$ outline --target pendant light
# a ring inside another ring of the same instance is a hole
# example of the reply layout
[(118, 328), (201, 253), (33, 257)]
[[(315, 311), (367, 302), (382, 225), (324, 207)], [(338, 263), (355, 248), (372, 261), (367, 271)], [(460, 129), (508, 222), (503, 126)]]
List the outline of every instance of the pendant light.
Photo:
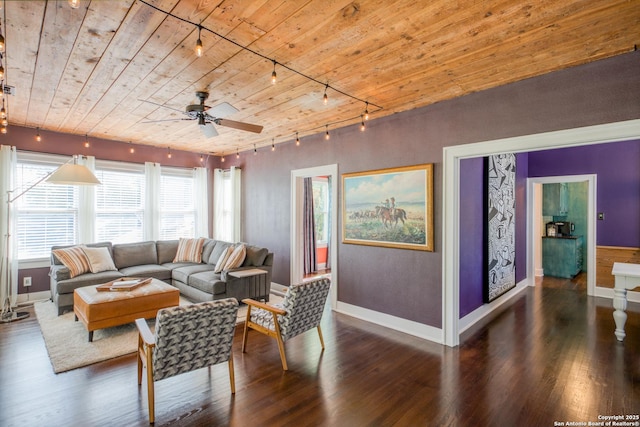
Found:
[(196, 44), (195, 50), (197, 57), (202, 57), (203, 51), (203, 45), (201, 39), (201, 26), (198, 26), (198, 38)]

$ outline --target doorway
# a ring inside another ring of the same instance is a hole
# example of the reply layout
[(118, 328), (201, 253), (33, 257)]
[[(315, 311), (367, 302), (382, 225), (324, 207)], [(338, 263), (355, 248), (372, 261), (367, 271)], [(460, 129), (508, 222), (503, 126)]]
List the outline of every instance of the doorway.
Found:
[[(542, 185), (547, 184), (580, 183), (586, 183), (587, 187), (586, 208), (586, 224), (580, 233), (584, 235), (584, 244), (586, 248), (586, 255), (585, 259), (587, 280), (587, 295), (595, 296), (596, 278), (595, 270), (596, 260), (596, 224), (595, 220), (596, 204), (596, 175), (572, 175), (568, 176), (540, 177), (527, 179), (528, 210), (527, 215), (527, 225), (528, 247), (527, 251), (529, 259), (527, 263), (529, 271), (527, 273), (528, 277), (539, 277), (542, 273), (542, 241), (541, 236), (545, 235), (545, 221), (543, 214), (543, 199)], [(535, 285), (535, 279), (530, 284)]]
[(291, 171), (291, 216), (290, 237), (291, 241), (290, 248), (290, 283), (301, 283), (304, 279), (304, 257), (303, 218), (304, 178), (326, 177), (329, 184), (327, 188), (330, 202), (328, 209), (328, 242), (327, 246), (328, 256), (327, 261), (331, 267), (328, 273), (332, 283), (330, 290), (330, 298), (332, 308), (336, 306), (337, 296), (337, 246), (338, 234), (337, 230), (338, 218), (338, 175), (337, 164), (333, 164)]

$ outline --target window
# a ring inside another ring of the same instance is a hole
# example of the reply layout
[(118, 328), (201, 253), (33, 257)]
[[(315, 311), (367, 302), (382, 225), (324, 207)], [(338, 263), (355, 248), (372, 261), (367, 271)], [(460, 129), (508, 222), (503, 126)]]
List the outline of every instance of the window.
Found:
[(316, 239), (318, 244), (328, 244), (329, 208), (329, 183), (327, 178), (315, 177), (312, 182), (313, 192), (314, 215)]
[[(70, 159), (66, 156), (18, 152), (18, 159), (15, 196), (33, 184), (39, 183), (15, 200), (16, 218), (16, 240), (19, 260), (49, 260), (52, 245), (72, 245), (80, 242), (79, 224), (83, 221), (89, 224), (88, 237), (82, 239), (88, 241), (109, 241), (115, 244), (144, 241), (145, 221), (145, 191), (146, 183), (144, 166), (139, 164), (104, 161), (96, 161), (95, 174), (102, 184), (95, 187), (95, 206), (92, 195), (86, 199), (79, 187), (47, 184), (39, 181)], [(159, 223), (160, 239), (177, 239), (181, 237), (194, 237), (196, 226), (195, 181), (192, 169), (172, 168), (162, 168), (159, 195), (159, 214), (150, 218)], [(87, 205), (83, 210), (82, 199)], [(207, 194), (200, 196), (206, 198)]]
[(109, 241), (113, 243), (124, 243), (137, 242), (143, 240), (145, 179), (143, 167), (139, 165), (100, 161), (96, 163), (95, 175), (103, 184), (96, 187), (96, 207), (95, 236), (97, 241)]
[(177, 239), (181, 237), (195, 237), (195, 225), (196, 213), (194, 199), (194, 184), (193, 171), (188, 169), (166, 168), (162, 168), (160, 207), (160, 239)]
[[(22, 260), (44, 258), (50, 257), (51, 246), (73, 244), (77, 241), (78, 205), (78, 187), (47, 184), (42, 181), (14, 201), (17, 216), (16, 229), (18, 259)], [(52, 172), (69, 159), (52, 156), (44, 156), (31, 153), (18, 153), (18, 160), (16, 182), (17, 190), (12, 197), (14, 197)]]

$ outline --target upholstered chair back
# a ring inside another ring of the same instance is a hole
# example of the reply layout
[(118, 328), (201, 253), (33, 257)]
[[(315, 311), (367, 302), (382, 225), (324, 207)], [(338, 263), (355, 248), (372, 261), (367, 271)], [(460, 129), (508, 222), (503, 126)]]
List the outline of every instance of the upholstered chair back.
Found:
[(155, 329), (156, 343), (153, 353), (153, 379), (156, 381), (176, 375), (230, 360), (238, 308), (238, 301), (234, 298), (219, 300), (163, 309), (158, 312)]
[(282, 340), (285, 341), (311, 329), (319, 326), (326, 302), (331, 282), (329, 278), (323, 278), (307, 282), (289, 286), (281, 306), (287, 313), (284, 315), (278, 315), (278, 320), (281, 330)]

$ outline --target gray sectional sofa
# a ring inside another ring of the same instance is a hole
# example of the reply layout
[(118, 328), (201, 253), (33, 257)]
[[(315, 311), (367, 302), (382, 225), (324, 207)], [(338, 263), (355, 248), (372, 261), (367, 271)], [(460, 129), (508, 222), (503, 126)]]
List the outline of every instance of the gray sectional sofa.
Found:
[[(149, 241), (125, 244), (115, 244), (104, 242), (85, 245), (89, 248), (107, 248), (112, 258), (115, 270), (88, 272), (71, 278), (69, 269), (52, 253), (56, 249), (68, 248), (71, 246), (57, 246), (52, 248), (50, 273), (51, 297), (58, 309), (58, 315), (73, 308), (73, 293), (76, 288), (104, 283), (124, 277), (153, 277), (177, 287), (182, 295), (195, 302), (207, 301), (233, 297), (240, 301), (244, 298), (263, 299), (268, 301), (272, 274), (273, 254), (267, 249), (245, 244), (246, 254), (241, 266), (232, 269), (215, 272), (220, 256), (229, 246), (238, 244), (211, 239), (205, 239), (202, 249), (201, 262), (174, 262), (179, 244), (179, 240), (159, 241)], [(266, 270), (265, 274), (236, 277), (237, 272), (251, 269)]]

